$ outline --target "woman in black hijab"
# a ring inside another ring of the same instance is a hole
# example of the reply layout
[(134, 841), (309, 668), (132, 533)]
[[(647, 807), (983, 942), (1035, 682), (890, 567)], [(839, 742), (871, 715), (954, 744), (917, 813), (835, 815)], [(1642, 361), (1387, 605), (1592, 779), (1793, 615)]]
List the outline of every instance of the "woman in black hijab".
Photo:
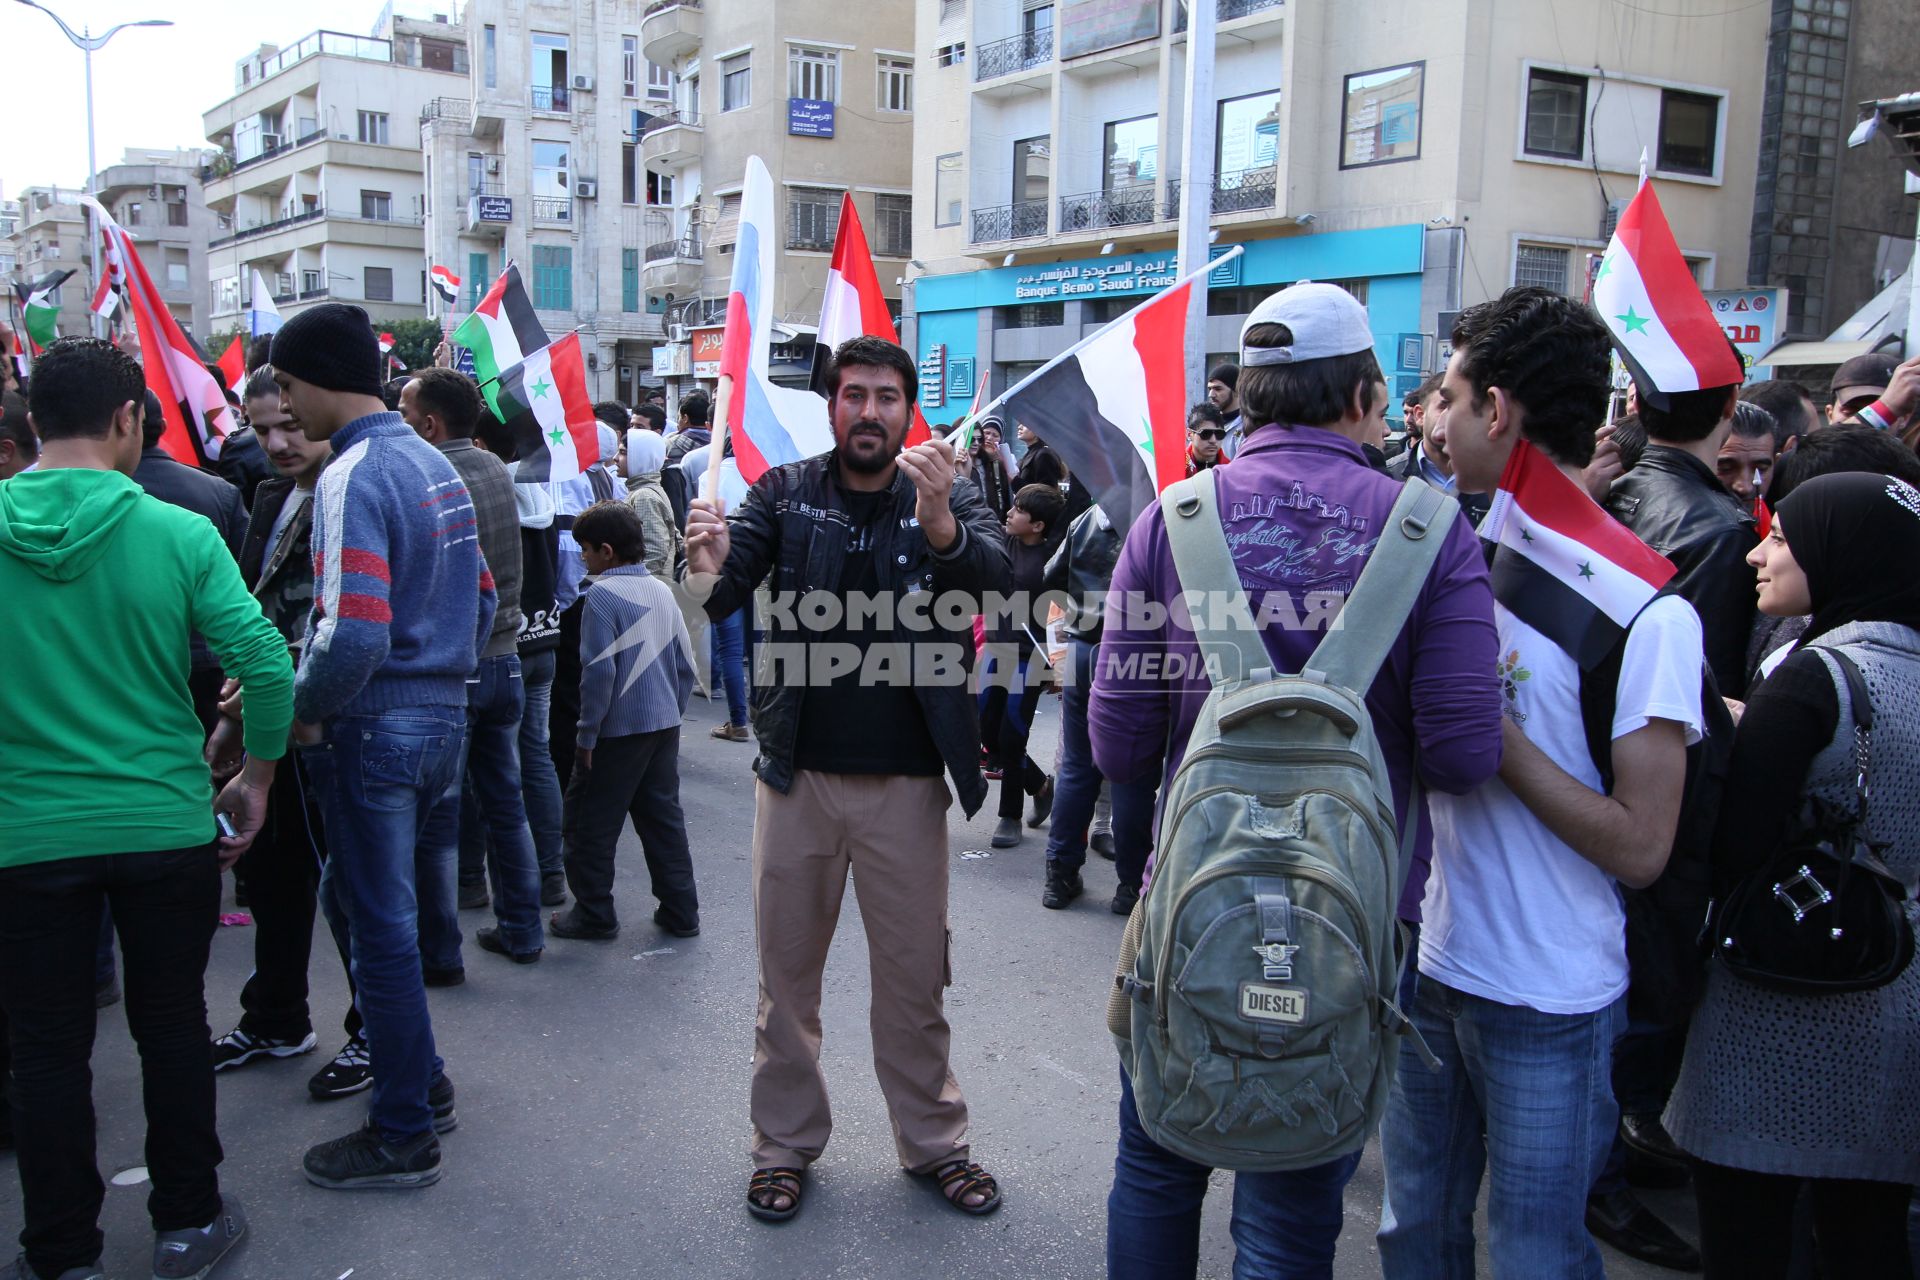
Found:
[[(1920, 964), (1878, 990), (1804, 997), (1766, 989), (1716, 964), (1694, 1018), (1666, 1122), (1676, 1142), (1693, 1157), (1705, 1269), (1709, 1277), (1784, 1278), (1792, 1254), (1794, 1206), (1803, 1186), (1809, 1191), (1823, 1273), (1858, 1278), (1909, 1277), (1905, 1225), (1910, 1190), (1920, 1172)], [(1861, 669), (1873, 702), (1868, 833), (1889, 869), (1908, 885), (1910, 918), (1920, 921), (1913, 899), (1920, 866), (1920, 488), (1888, 475), (1849, 471), (1811, 479), (1782, 500), (1770, 533), (1747, 559), (1758, 572), (1758, 608), (1771, 616), (1813, 615), (1803, 640), (1754, 689), (1738, 728), (1714, 842), (1715, 869), (1728, 883), (1762, 865), (1796, 830), (1809, 798), (1850, 801), (1855, 774), (1851, 709), (1844, 719), (1835, 672), (1819, 650), (1843, 651)]]

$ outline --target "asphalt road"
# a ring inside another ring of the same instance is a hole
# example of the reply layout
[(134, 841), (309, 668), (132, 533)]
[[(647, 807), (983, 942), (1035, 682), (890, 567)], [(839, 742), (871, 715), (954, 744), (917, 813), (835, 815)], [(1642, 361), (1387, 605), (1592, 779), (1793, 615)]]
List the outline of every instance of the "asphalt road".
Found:
[[(933, 1275), (959, 1280), (1089, 1280), (1101, 1276), (1118, 1084), (1102, 1008), (1122, 921), (1108, 912), (1112, 864), (1092, 860), (1086, 896), (1063, 913), (1039, 907), (1044, 831), (986, 857), (992, 805), (969, 823), (955, 810), (950, 834), (955, 983), (948, 996), (956, 1073), (971, 1104), (974, 1153), (1000, 1179), (1008, 1202), (996, 1216), (975, 1221), (947, 1207), (932, 1187), (900, 1173), (869, 1055), (866, 946), (850, 891), (826, 979), (824, 1055), (838, 1128), (809, 1182), (803, 1213), (785, 1225), (759, 1224), (745, 1213), (747, 1098), (757, 984), (748, 895), (752, 747), (708, 738), (721, 713), (696, 696), (683, 743), (682, 786), (703, 904), (703, 936), (681, 941), (657, 933), (637, 841), (623, 840), (617, 893), (628, 928), (615, 944), (552, 941), (540, 965), (518, 967), (467, 944), (465, 986), (430, 992), (437, 1041), (458, 1089), (459, 1129), (443, 1140), (445, 1177), (424, 1192), (330, 1192), (307, 1185), (298, 1166), (304, 1149), (362, 1123), (366, 1098), (311, 1102), (304, 1081), (339, 1046), (346, 988), (329, 946), (317, 946), (312, 972), (320, 1051), (296, 1061), (257, 1063), (219, 1078), (224, 1188), (247, 1206), (252, 1234), (215, 1275), (235, 1280), (499, 1280), (531, 1276), (714, 1280), (785, 1275), (856, 1280)], [(94, 1063), (100, 1170), (107, 1177), (145, 1164), (137, 1062), (118, 1006), (103, 1012)], [(1379, 1275), (1374, 1239), (1383, 1184), (1377, 1148), (1370, 1148), (1346, 1194), (1347, 1219), (1335, 1272), (1342, 1278)], [(151, 1244), (143, 1183), (109, 1187), (103, 1217), (108, 1277), (147, 1277)], [(214, 1034), (231, 1027), (251, 961), (251, 929), (220, 929), (206, 984)], [(1230, 1175), (1218, 1174), (1207, 1206), (1200, 1275), (1231, 1275)], [(1048, 699), (1034, 737), (1035, 759), (1052, 760), (1059, 704)], [(1693, 1231), (1688, 1197), (1664, 1192), (1651, 1201), (1686, 1234)], [(18, 1233), (18, 1183), (0, 1186), (0, 1233)], [(1609, 1252), (1610, 1276), (1669, 1276)], [(491, 917), (463, 912), (467, 932)]]

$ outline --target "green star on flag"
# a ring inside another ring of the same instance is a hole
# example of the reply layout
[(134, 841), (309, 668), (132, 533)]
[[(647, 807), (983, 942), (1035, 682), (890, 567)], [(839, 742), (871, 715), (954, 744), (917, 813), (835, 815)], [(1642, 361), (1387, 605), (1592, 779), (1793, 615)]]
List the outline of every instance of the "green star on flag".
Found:
[(1155, 445), (1151, 420), (1143, 418), (1141, 423), (1143, 432), (1141, 446), (1150, 460), (1155, 454)]
[(1613, 268), (1613, 256), (1611, 251), (1602, 257), (1595, 276), (1595, 283), (1605, 279)]
[(552, 388), (552, 384), (543, 376), (539, 381), (530, 388), (537, 398), (544, 398)]
[(1524, 543), (1530, 544), (1535, 541), (1530, 532), (1523, 528), (1520, 530), (1520, 536)]
[(1630, 303), (1627, 313), (1614, 317), (1624, 325), (1626, 334), (1631, 335), (1645, 331), (1650, 321), (1651, 317), (1639, 317)]
[(548, 437), (556, 444), (564, 442), (566, 438), (566, 433), (561, 427), (556, 427), (548, 433)]
[(1579, 576), (1583, 579), (1591, 579), (1595, 576), (1591, 566), (1590, 562), (1581, 562), (1578, 570)]

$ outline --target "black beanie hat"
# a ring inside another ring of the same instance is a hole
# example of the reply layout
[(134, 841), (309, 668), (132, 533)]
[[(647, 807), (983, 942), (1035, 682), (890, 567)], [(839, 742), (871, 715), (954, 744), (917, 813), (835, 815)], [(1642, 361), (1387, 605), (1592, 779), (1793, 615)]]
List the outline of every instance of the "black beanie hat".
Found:
[(270, 360), (275, 369), (323, 389), (357, 393), (379, 398), (382, 392), (378, 343), (365, 310), (345, 303), (324, 303), (302, 312), (286, 321), (273, 337)]
[(1230, 362), (1223, 362), (1212, 369), (1209, 375), (1209, 381), (1220, 381), (1230, 389), (1237, 389), (1237, 380), (1239, 373), (1239, 366)]

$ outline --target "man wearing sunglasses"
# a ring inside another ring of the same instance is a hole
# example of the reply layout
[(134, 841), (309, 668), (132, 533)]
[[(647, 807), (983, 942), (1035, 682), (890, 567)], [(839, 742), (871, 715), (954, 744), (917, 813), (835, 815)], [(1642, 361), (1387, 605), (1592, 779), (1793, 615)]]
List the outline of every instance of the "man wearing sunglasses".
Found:
[(1219, 408), (1209, 400), (1203, 400), (1190, 407), (1187, 422), (1187, 458), (1186, 475), (1190, 477), (1227, 461), (1222, 452), (1222, 442), (1226, 432), (1224, 416)]

